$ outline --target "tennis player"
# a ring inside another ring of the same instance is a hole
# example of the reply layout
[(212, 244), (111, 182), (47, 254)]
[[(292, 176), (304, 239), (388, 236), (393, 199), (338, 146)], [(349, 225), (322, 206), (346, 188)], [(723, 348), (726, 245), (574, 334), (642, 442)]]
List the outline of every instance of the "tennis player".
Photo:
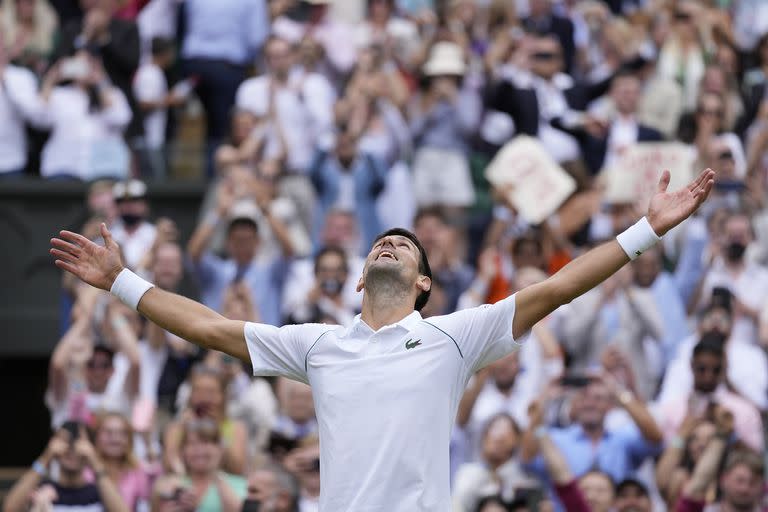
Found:
[(361, 314), (347, 327), (318, 324), (291, 325), (282, 327), (229, 320), (199, 303), (157, 288), (124, 267), (118, 247), (105, 225), (100, 226), (104, 247), (74, 232), (64, 231), (51, 241), (55, 264), (89, 284), (113, 294), (159, 326), (201, 347), (221, 351), (252, 364), (255, 376), (280, 375), (312, 385), (320, 437), (321, 510), (325, 512), (443, 512), (450, 509), (449, 468), (449, 438), (459, 402), (472, 373), (517, 349), (533, 325), (555, 309), (591, 289), (660, 240), (661, 236), (695, 212), (713, 187), (714, 172), (707, 168), (687, 188), (667, 193), (670, 175), (664, 171), (646, 216), (612, 240), (577, 258), (546, 281), (526, 288), (500, 302), (425, 320), (418, 312), (428, 300), (432, 280), (426, 253), (416, 237), (407, 230), (395, 229), (380, 235), (369, 252), (357, 287), (364, 292)]

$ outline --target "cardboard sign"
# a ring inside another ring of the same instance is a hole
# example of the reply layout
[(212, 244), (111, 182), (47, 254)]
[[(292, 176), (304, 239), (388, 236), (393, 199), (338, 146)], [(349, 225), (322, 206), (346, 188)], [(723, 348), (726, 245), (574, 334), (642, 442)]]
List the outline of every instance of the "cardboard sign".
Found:
[(601, 174), (606, 186), (605, 193), (606, 202), (613, 204), (637, 203), (642, 211), (646, 209), (651, 198), (656, 192), (659, 178), (664, 169), (670, 171), (671, 177), (668, 191), (676, 191), (691, 182), (694, 161), (696, 156), (693, 148), (681, 143), (669, 142), (671, 143), (641, 143), (628, 147), (620, 156), (612, 167), (604, 169)]
[(530, 224), (539, 224), (553, 214), (576, 189), (575, 180), (554, 161), (539, 142), (531, 137), (522, 135), (514, 138), (500, 150), (485, 171), (486, 178), (496, 187), (503, 189), (511, 185), (509, 199), (523, 218)]

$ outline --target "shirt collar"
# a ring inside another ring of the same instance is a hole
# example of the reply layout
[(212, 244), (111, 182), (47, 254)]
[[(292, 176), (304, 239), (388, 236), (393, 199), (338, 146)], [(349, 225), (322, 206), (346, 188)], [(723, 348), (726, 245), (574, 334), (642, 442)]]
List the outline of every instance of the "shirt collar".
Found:
[(361, 319), (361, 314), (357, 314), (354, 318), (346, 333), (346, 337), (367, 337), (375, 333), (386, 329), (399, 328), (409, 331), (413, 330), (418, 323), (422, 321), (422, 317), (420, 313), (415, 310), (408, 315), (394, 324), (386, 325), (380, 328), (379, 331), (375, 331)]

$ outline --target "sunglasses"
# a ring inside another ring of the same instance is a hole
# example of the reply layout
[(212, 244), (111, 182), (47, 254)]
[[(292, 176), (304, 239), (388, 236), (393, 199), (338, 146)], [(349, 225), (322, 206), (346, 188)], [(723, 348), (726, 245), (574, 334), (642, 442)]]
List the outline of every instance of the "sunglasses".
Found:
[(556, 53), (552, 52), (536, 52), (531, 55), (534, 59), (543, 61), (560, 59), (560, 55)]

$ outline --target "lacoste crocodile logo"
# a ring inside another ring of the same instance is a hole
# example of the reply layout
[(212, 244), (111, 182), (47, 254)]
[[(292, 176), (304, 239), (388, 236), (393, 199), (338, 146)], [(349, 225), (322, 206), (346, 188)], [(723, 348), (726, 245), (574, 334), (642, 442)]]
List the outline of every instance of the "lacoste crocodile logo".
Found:
[(415, 341), (411, 338), (405, 342), (405, 346), (406, 350), (410, 350), (422, 344), (420, 339), (415, 340)]

